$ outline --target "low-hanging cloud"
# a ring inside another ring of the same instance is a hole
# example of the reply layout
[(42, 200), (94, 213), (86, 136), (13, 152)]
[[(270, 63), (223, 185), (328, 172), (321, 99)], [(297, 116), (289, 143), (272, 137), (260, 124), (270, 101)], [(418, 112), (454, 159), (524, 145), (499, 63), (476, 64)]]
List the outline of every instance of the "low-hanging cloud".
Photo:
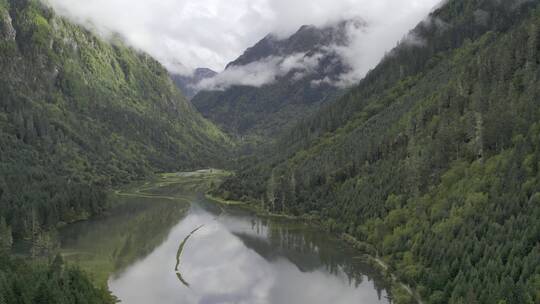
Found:
[(279, 78), (284, 76), (292, 72), (294, 80), (299, 80), (308, 74), (313, 73), (323, 55), (319, 53), (313, 54), (297, 53), (287, 57), (271, 56), (258, 61), (241, 66), (233, 66), (212, 78), (202, 80), (195, 88), (198, 90), (225, 90), (235, 85), (259, 87), (268, 84), (272, 84)]
[[(188, 74), (197, 67), (208, 67), (218, 71), (223, 70), (227, 63), (239, 56), (243, 51), (269, 33), (284, 37), (291, 34), (301, 26), (307, 24), (322, 26), (343, 19), (360, 16), (369, 24), (368, 29), (350, 34), (353, 40), (349, 47), (339, 49), (340, 54), (352, 68), (350, 73), (343, 78), (343, 83), (351, 83), (360, 79), (416, 24), (421, 21), (440, 0), (294, 0), (159, 0), (41, 0), (52, 5), (58, 13), (92, 29), (106, 37), (114, 33), (120, 35), (132, 46), (148, 53), (160, 61), (172, 72), (184, 74)], [(257, 85), (264, 79), (271, 81), (276, 77), (270, 73), (256, 73), (257, 77), (252, 82)], [(228, 71), (232, 78), (241, 78), (239, 71)], [(280, 66), (269, 71), (279, 73)], [(275, 63), (285, 64), (282, 58)], [(257, 70), (257, 66), (253, 66), (249, 69)], [(259, 67), (269, 62), (262, 62)]]

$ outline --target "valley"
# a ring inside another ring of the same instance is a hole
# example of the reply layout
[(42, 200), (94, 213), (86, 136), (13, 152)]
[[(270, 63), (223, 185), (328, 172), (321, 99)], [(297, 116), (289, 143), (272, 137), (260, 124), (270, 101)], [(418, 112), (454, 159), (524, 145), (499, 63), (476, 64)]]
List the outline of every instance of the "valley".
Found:
[[(183, 174), (165, 174), (153, 181), (131, 186), (112, 194), (110, 199), (114, 201), (111, 214), (92, 221), (82, 222), (60, 231), (62, 246), (61, 252), (67, 262), (79, 265), (94, 278), (103, 283), (108, 282), (109, 289), (124, 302), (143, 303), (159, 301), (163, 303), (198, 303), (202, 301), (225, 301), (229, 299), (252, 302), (262, 301), (278, 302), (286, 298), (301, 302), (325, 303), (337, 293), (343, 295), (341, 302), (346, 303), (353, 298), (363, 299), (364, 303), (389, 303), (386, 280), (373, 268), (355, 257), (355, 250), (336, 238), (311, 225), (289, 220), (256, 216), (249, 209), (219, 204), (204, 197), (204, 193), (211, 184), (217, 184), (227, 173), (209, 170)], [(308, 293), (295, 293), (298, 288), (310, 288)], [(151, 274), (141, 277), (140, 272)]]
[[(540, 304), (540, 0), (442, 0), (423, 17), (413, 16), (417, 25), (385, 51), (389, 37), (403, 31), (400, 19), (386, 18), (416, 8), (405, 2), (381, 2), (385, 13), (376, 13), (365, 1), (361, 10), (336, 13), (324, 1), (302, 2), (306, 9), (283, 6), (297, 16), (284, 15), (278, 0), (261, 0), (224, 27), (207, 2), (173, 5), (183, 13), (158, 21), (154, 15), (126, 20), (124, 15), (107, 16), (106, 3), (73, 3), (62, 0), (0, 0), (0, 303), (113, 304), (179, 303), (238, 304), (354, 303), (375, 304)], [(146, 7), (146, 0), (137, 0), (128, 12), (140, 14), (141, 7), (161, 16), (171, 9), (169, 2)], [(178, 19), (194, 17), (197, 23), (188, 35)], [(190, 67), (228, 61), (222, 70)], [(179, 62), (176, 58), (191, 58), (195, 62)], [(299, 25), (296, 19), (314, 22)]]

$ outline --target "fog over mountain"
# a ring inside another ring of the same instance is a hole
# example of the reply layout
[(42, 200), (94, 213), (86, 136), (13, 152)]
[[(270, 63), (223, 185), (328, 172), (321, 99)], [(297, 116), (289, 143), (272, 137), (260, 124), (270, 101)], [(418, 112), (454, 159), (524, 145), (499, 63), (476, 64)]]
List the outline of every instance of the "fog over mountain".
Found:
[(291, 1), (281, 0), (163, 0), (159, 1), (143, 0), (96, 0), (92, 1), (80, 0), (42, 0), (51, 4), (58, 13), (105, 36), (116, 34), (123, 38), (134, 47), (146, 52), (159, 60), (173, 73), (189, 75), (198, 67), (207, 67), (217, 71), (222, 71), (227, 63), (240, 55), (247, 47), (252, 45), (271, 32), (281, 38), (289, 36), (303, 25), (322, 26), (340, 20), (359, 16), (369, 24), (367, 28), (349, 33), (354, 40), (347, 48), (341, 49), (341, 54), (349, 63), (353, 69), (342, 79), (346, 82), (358, 81), (370, 69), (416, 24), (425, 17), (441, 0), (382, 0), (378, 1), (360, 0), (320, 0), (316, 1), (304, 0)]
[(307, 77), (311, 78), (309, 85), (318, 87), (322, 82), (334, 86), (341, 86), (344, 77), (353, 71), (350, 63), (343, 55), (342, 50), (349, 48), (354, 38), (351, 33), (367, 30), (367, 25), (365, 21), (358, 17), (333, 23), (323, 27), (317, 27), (310, 25), (304, 25), (294, 34), (290, 37), (282, 38), (274, 34), (270, 34), (253, 46), (247, 49), (239, 58), (228, 64), (225, 70), (214, 77), (203, 79), (195, 86), (200, 90), (225, 90), (232, 86), (239, 85), (257, 87), (277, 82), (281, 79), (291, 83), (297, 82)]
[(202, 81), (209, 78), (215, 77), (217, 74), (216, 72), (210, 69), (206, 68), (196, 68), (192, 74), (187, 75), (175, 74), (171, 74), (171, 78), (176, 85), (188, 99), (193, 98), (200, 90), (197, 85)]

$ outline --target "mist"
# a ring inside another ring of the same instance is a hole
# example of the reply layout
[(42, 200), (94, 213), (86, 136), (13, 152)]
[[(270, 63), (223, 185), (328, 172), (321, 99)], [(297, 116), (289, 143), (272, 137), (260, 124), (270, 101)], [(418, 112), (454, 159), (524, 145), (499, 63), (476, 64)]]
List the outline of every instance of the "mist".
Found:
[[(186, 75), (199, 67), (207, 67), (221, 72), (227, 64), (269, 33), (285, 38), (306, 24), (321, 26), (347, 18), (360, 16), (368, 23), (368, 27), (360, 31), (351, 32), (351, 45), (336, 49), (352, 70), (342, 77), (341, 86), (349, 85), (359, 80), (380, 61), (382, 57), (438, 4), (441, 0), (380, 0), (376, 1), (362, 0), (229, 0), (162, 0), (158, 1), (144, 0), (43, 0), (51, 5), (57, 13), (92, 30), (105, 38), (114, 34), (120, 36), (130, 45), (155, 57), (171, 72)], [(257, 86), (273, 81), (283, 67), (280, 66), (286, 58), (270, 58), (264, 62), (248, 67), (243, 71), (229, 71), (214, 83), (206, 84), (215, 86), (236, 84), (252, 72), (258, 73), (251, 84)], [(266, 68), (274, 64), (264, 76), (260, 71), (262, 67)]]

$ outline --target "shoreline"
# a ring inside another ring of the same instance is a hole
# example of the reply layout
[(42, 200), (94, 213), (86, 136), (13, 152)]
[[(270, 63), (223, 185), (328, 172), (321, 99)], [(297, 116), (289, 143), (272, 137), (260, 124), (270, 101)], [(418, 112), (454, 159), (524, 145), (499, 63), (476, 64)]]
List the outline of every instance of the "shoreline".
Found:
[[(381, 273), (382, 276), (387, 280), (389, 288), (387, 292), (394, 302), (396, 295), (406, 296), (418, 304), (423, 304), (423, 302), (417, 293), (413, 288), (402, 281), (391, 271), (390, 267), (385, 261), (381, 259), (376, 249), (370, 244), (359, 241), (351, 235), (347, 234), (338, 234), (330, 232), (324, 225), (319, 217), (306, 215), (298, 216), (272, 213), (264, 209), (261, 205), (256, 202), (251, 202), (228, 200), (212, 195), (207, 191), (200, 191), (199, 193), (208, 200), (216, 204), (224, 207), (239, 208), (251, 212), (258, 217), (265, 218), (298, 222), (325, 230), (332, 234), (336, 239), (349, 245), (359, 252), (358, 258)], [(142, 181), (116, 189), (111, 189), (110, 195), (121, 197), (137, 197), (151, 199), (163, 199), (183, 201), (187, 199), (176, 196), (170, 196), (144, 192), (147, 190), (168, 185), (172, 185), (183, 186), (182, 179), (189, 178), (197, 177), (201, 179), (196, 182), (207, 185), (207, 178), (215, 177), (218, 181), (222, 178), (223, 172), (215, 169), (215, 172), (205, 172), (201, 171), (187, 172), (194, 174), (186, 176), (176, 173), (170, 173), (160, 174), (153, 178), (146, 180), (146, 182)], [(402, 301), (394, 303), (400, 304)], [(197, 189), (196, 192), (202, 189)]]
[(255, 213), (256, 216), (267, 218), (283, 219), (287, 220), (308, 222), (313, 224), (319, 219), (305, 215), (306, 216), (298, 216), (283, 214), (279, 214), (270, 212), (264, 209), (259, 206), (252, 203), (244, 202), (240, 201), (228, 200), (214, 196), (206, 192), (204, 195), (206, 199), (213, 201), (217, 203), (225, 206), (241, 208)]
[[(391, 270), (389, 265), (381, 259), (376, 249), (371, 244), (359, 241), (352, 235), (345, 233), (339, 235), (332, 233), (341, 241), (351, 246), (362, 254), (359, 258), (380, 272), (389, 281), (390, 287), (389, 294), (394, 297), (397, 288), (406, 292), (408, 296), (418, 304), (424, 304), (421, 298), (414, 288), (399, 279)], [(216, 203), (224, 206), (241, 208), (254, 212), (256, 216), (269, 218), (284, 219), (294, 221), (299, 221), (327, 230), (318, 218), (306, 216), (297, 216), (282, 214), (276, 214), (265, 210), (261, 207), (247, 202), (228, 200), (205, 193), (204, 197)], [(399, 302), (395, 304), (401, 304)]]

